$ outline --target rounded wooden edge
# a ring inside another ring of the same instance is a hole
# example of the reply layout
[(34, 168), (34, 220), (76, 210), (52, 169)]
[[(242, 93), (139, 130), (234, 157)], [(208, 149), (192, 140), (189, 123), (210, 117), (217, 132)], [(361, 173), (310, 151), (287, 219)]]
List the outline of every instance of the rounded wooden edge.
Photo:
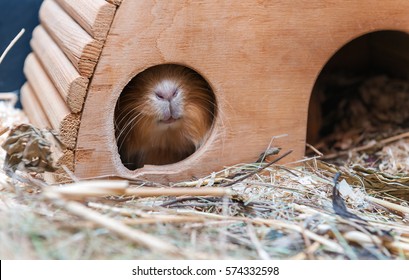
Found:
[(306, 129), (306, 140), (310, 132), (313, 140), (317, 132), (316, 131), (317, 127), (310, 127), (309, 119), (311, 116), (314, 120), (315, 115), (311, 114), (310, 110), (318, 109), (318, 101), (313, 94), (313, 91), (319, 80), (322, 73), (327, 65), (331, 62), (333, 58), (347, 46), (351, 43), (364, 37), (379, 32), (399, 32), (405, 34), (409, 37), (409, 26), (406, 28), (379, 28), (371, 29), (367, 31), (360, 31), (355, 33), (351, 33), (347, 38), (345, 38), (344, 42), (332, 51), (332, 53), (328, 54), (327, 58), (324, 63), (316, 74), (314, 81), (311, 88), (307, 105), (308, 105), (308, 115)]
[(118, 85), (112, 95), (114, 99), (111, 104), (116, 104), (126, 85), (136, 76), (146, 70), (154, 66), (167, 64), (170, 65), (178, 65), (183, 66), (192, 70), (201, 76), (207, 83), (212, 91), (213, 96), (215, 100), (215, 112), (212, 124), (205, 138), (203, 143), (195, 152), (179, 162), (163, 165), (146, 165), (143, 167), (135, 170), (131, 170), (125, 167), (122, 162), (119, 155), (117, 143), (115, 138), (114, 119), (114, 114), (110, 114), (109, 119), (113, 121), (109, 124), (106, 130), (113, 134), (110, 138), (109, 145), (111, 148), (114, 165), (117, 169), (118, 175), (125, 178), (134, 178), (146, 175), (170, 175), (179, 173), (187, 167), (198, 162), (197, 161), (205, 151), (209, 149), (219, 132), (216, 128), (220, 126), (219, 95), (215, 92), (215, 88), (205, 74), (196, 68), (183, 62), (159, 62), (157, 63), (152, 63), (141, 68), (136, 69), (127, 75), (126, 83), (123, 82)]

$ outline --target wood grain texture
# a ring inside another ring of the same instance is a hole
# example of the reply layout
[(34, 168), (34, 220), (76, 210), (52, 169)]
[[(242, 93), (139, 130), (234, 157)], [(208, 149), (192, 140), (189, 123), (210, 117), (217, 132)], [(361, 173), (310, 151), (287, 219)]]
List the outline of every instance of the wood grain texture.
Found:
[[(53, 150), (53, 154), (57, 157), (57, 165), (58, 167), (56, 171), (52, 173), (47, 172), (44, 174), (44, 178), (47, 183), (51, 185), (53, 184), (57, 184), (70, 182), (74, 181), (70, 173), (74, 172), (74, 151), (69, 149), (64, 150), (60, 151)], [(70, 172), (65, 171), (67, 170)]]
[(94, 39), (101, 41), (105, 41), (108, 32), (116, 10), (116, 6), (103, 0), (95, 0), (91, 1), (87, 0), (55, 0), (77, 23), (81, 25), (83, 29), (87, 31)]
[[(58, 165), (67, 167), (69, 171), (74, 171), (74, 151), (72, 150), (67, 149), (65, 150), (64, 150), (62, 155), (59, 159), (57, 163)], [(61, 173), (65, 174), (66, 172), (62, 170), (58, 173), (62, 174)], [(71, 177), (70, 179), (72, 179)]]
[(81, 111), (83, 106), (88, 85), (89, 79), (80, 75), (58, 46), (48, 34), (40, 25), (35, 28), (31, 42), (32, 49), (33, 49), (39, 58), (49, 76), (72, 112), (77, 113)]
[(41, 23), (75, 67), (81, 75), (89, 78), (93, 73), (95, 66), (97, 62), (103, 45), (102, 42), (92, 38), (88, 33), (55, 2), (51, 0), (45, 0), (42, 5), (39, 12)]
[[(265, 150), (274, 136), (288, 133), (288, 137), (273, 140), (271, 145), (295, 150), (285, 162), (301, 159), (304, 155), (308, 106), (311, 92), (316, 78), (327, 61), (340, 47), (362, 34), (382, 29), (396, 29), (409, 32), (409, 1), (393, 0), (387, 4), (368, 0), (359, 1), (347, 0), (342, 2), (325, 0), (307, 2), (302, 0), (288, 1), (143, 1), (123, 0), (117, 11), (89, 89), (80, 127), (76, 155), (76, 175), (80, 177), (107, 176), (138, 177), (161, 181), (187, 179), (193, 176), (198, 177), (239, 162), (250, 162), (256, 160), (259, 154)], [(188, 66), (202, 74), (211, 85), (217, 98), (218, 112), (211, 135), (205, 144), (190, 157), (176, 164), (161, 166), (146, 166), (135, 171), (129, 171), (121, 163), (115, 142), (113, 121), (115, 104), (122, 90), (129, 80), (144, 69), (162, 63), (176, 63)]]
[(44, 110), (39, 101), (31, 85), (27, 81), (23, 86), (20, 91), (20, 98), (24, 111), (33, 125), (41, 129), (46, 128), (51, 128), (51, 125)]
[(69, 149), (75, 149), (80, 120), (80, 115), (71, 113), (67, 105), (48, 76), (35, 54), (31, 53), (26, 59), (24, 67), (24, 73), (33, 89), (42, 108), (44, 108), (44, 112), (52, 127), (55, 130), (60, 134), (61, 140)]

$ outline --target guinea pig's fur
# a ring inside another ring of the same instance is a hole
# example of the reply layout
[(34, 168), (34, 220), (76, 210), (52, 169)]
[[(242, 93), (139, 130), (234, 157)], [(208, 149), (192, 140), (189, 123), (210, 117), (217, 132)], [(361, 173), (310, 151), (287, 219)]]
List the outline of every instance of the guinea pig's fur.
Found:
[(115, 132), (120, 156), (123, 163), (127, 168), (133, 170), (147, 164), (160, 165), (178, 162), (192, 154), (204, 141), (211, 127), (215, 112), (215, 97), (208, 84), (199, 74), (184, 66), (165, 64), (149, 68), (136, 76), (124, 89), (118, 100), (115, 110)]

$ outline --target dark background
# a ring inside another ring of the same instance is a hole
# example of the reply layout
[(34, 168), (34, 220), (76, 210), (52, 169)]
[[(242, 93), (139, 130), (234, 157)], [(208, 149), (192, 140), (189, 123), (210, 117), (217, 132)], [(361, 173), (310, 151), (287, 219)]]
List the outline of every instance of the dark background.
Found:
[(0, 56), (8, 45), (19, 32), (22, 28), (26, 29), (23, 35), (9, 52), (3, 61), (0, 65), (0, 93), (3, 92), (18, 91), (25, 81), (25, 78), (23, 72), (23, 67), (25, 58), (31, 50), (29, 43), (32, 31), (39, 22), (38, 17), (38, 10), (43, 0), (0, 0)]

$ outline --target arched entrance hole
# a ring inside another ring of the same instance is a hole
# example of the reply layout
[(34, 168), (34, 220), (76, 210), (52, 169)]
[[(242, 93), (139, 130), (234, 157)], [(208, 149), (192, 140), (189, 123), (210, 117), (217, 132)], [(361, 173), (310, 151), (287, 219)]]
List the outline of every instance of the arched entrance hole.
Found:
[(348, 150), (365, 145), (370, 141), (382, 139), (395, 135), (409, 128), (409, 34), (399, 31), (378, 31), (363, 35), (347, 43), (332, 56), (323, 68), (317, 79), (312, 92), (310, 101), (307, 134), (307, 142), (320, 150), (327, 155), (345, 154)]

